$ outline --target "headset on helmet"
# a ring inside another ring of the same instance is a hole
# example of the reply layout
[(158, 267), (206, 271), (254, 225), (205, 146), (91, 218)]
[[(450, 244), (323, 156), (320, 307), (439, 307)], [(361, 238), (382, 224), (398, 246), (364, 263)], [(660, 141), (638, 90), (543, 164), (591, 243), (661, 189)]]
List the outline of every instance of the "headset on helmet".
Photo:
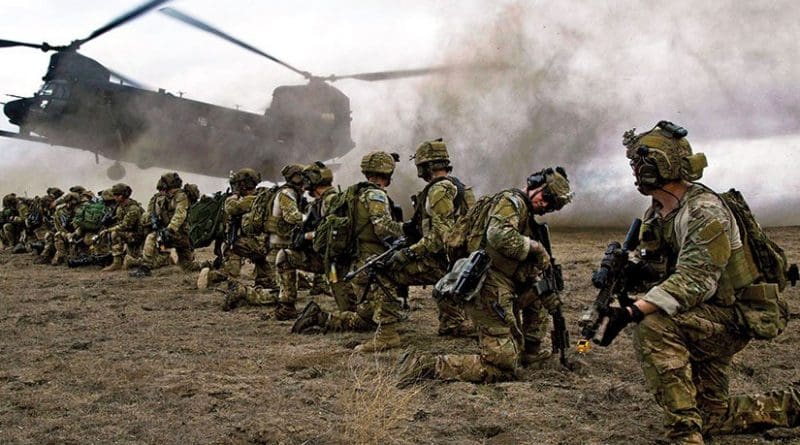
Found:
[(321, 161), (316, 161), (305, 168), (302, 173), (306, 189), (310, 191), (319, 186), (327, 186), (332, 185), (333, 177), (332, 171)]
[(255, 189), (262, 179), (261, 174), (255, 170), (250, 168), (243, 168), (236, 172), (231, 174), (229, 182), (234, 189), (248, 190)]
[(689, 131), (669, 121), (660, 121), (651, 130), (636, 135), (634, 128), (623, 134), (623, 144), (626, 148), (626, 153), (636, 174), (637, 186), (642, 190), (646, 188), (658, 188), (669, 182), (682, 179), (689, 181), (696, 181), (702, 177), (703, 170), (707, 165), (707, 159), (703, 153), (693, 154), (691, 146), (686, 138)]
[(177, 172), (168, 172), (161, 176), (157, 186), (158, 190), (167, 190), (179, 188), (184, 184), (182, 180)]
[(567, 174), (564, 168), (560, 166), (553, 167), (549, 167), (530, 175), (527, 179), (527, 190), (542, 188), (542, 195), (544, 199), (548, 204), (547, 211), (554, 211), (559, 210), (572, 200), (574, 194), (571, 190)]
[(294, 185), (298, 185), (302, 184), (303, 178), (302, 173), (305, 168), (305, 166), (301, 164), (288, 164), (282, 168), (281, 173), (284, 178), (286, 182)]

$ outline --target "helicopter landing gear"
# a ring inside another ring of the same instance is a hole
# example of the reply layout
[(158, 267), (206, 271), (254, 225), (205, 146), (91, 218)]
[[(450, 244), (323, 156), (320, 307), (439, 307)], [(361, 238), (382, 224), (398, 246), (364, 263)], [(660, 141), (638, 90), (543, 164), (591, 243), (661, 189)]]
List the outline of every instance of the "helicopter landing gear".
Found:
[(126, 172), (125, 168), (119, 162), (115, 162), (114, 164), (110, 166), (107, 170), (107, 174), (108, 178), (114, 181), (120, 180), (125, 176)]

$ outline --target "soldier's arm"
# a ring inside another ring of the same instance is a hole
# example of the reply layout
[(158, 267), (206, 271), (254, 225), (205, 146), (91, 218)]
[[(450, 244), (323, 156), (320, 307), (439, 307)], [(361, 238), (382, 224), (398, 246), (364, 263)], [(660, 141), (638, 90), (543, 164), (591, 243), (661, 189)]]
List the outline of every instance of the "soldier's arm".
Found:
[(381, 239), (389, 237), (399, 237), (403, 236), (402, 223), (393, 220), (388, 197), (384, 191), (372, 189), (365, 192), (364, 197), (370, 220), (376, 234)]
[(251, 195), (243, 197), (235, 195), (227, 198), (224, 204), (224, 211), (226, 215), (234, 217), (243, 215), (249, 212), (256, 195)]
[(189, 204), (188, 198), (184, 192), (178, 191), (174, 199), (176, 199), (175, 212), (167, 228), (169, 230), (176, 233), (184, 223), (187, 216)]
[(17, 207), (18, 215), (12, 220), (16, 223), (20, 223), (20, 224), (24, 223), (28, 216), (30, 212), (29, 207), (25, 204), (20, 202)]
[(138, 205), (130, 205), (123, 211), (125, 212), (119, 223), (109, 229), (109, 231), (131, 232), (135, 230), (141, 218), (142, 211)]
[(711, 298), (716, 293), (718, 281), (726, 266), (731, 254), (731, 244), (723, 222), (730, 223), (727, 213), (722, 207), (701, 204), (685, 210), (689, 213), (684, 228), (675, 227), (677, 233), (685, 232), (682, 238), (678, 240), (680, 247), (675, 272), (660, 284), (650, 289), (642, 299), (658, 307), (670, 315), (687, 310)]
[(524, 213), (524, 203), (518, 202), (520, 198), (512, 195), (505, 195), (496, 202), (490, 210), (490, 215), (486, 232), (487, 244), (504, 256), (522, 261), (526, 259), (530, 252), (531, 239), (519, 231), (520, 219)]
[(278, 203), (280, 207), (283, 220), (290, 225), (300, 225), (303, 221), (303, 215), (299, 208), (296, 200), (290, 191), (283, 189), (278, 196)]
[(455, 206), (454, 202), (458, 191), (455, 185), (447, 179), (434, 184), (428, 191), (426, 207), (429, 211), (429, 216), (431, 223), (431, 227), (418, 242), (410, 247), (411, 251), (418, 255), (431, 254), (441, 251), (444, 247), (444, 236), (452, 229), (454, 222), (454, 218)]

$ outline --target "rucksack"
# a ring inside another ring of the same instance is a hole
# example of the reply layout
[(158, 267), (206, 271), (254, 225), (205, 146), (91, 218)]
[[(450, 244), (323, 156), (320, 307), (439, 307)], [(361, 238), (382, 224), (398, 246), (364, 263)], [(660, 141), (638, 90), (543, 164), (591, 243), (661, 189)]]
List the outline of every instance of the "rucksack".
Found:
[(325, 217), (316, 228), (313, 243), (313, 249), (323, 257), (326, 267), (331, 263), (343, 258), (351, 258), (355, 256), (357, 248), (357, 240), (359, 228), (355, 227), (357, 202), (359, 195), (365, 190), (373, 188), (378, 189), (377, 185), (367, 182), (360, 182), (347, 188), (344, 192), (339, 192), (331, 201)]
[(789, 266), (786, 255), (783, 249), (768, 237), (756, 220), (742, 194), (733, 188), (727, 192), (719, 195), (734, 215), (740, 230), (742, 241), (747, 243), (752, 253), (752, 257), (765, 282), (778, 284), (780, 292), (784, 290), (789, 280)]
[(250, 211), (244, 215), (242, 222), (242, 232), (249, 236), (255, 236), (265, 232), (268, 219), (271, 213), (274, 200), (280, 187), (276, 185), (267, 189), (260, 190), (253, 201)]
[(109, 210), (102, 200), (86, 202), (77, 209), (73, 222), (74, 226), (83, 230), (92, 232), (101, 230), (103, 227), (103, 221), (106, 214)]
[(213, 195), (204, 195), (194, 204), (188, 209), (187, 217), (187, 221), (189, 229), (189, 238), (192, 245), (195, 248), (205, 247), (211, 244), (214, 240), (219, 239), (223, 236), (224, 228), (224, 205), (227, 195), (221, 192), (217, 192)]
[(790, 316), (788, 304), (781, 294), (790, 280), (793, 286), (797, 280), (797, 265), (789, 266), (784, 250), (770, 239), (758, 223), (741, 193), (733, 188), (728, 191), (718, 195), (735, 217), (742, 241), (749, 249), (752, 260), (761, 275), (763, 282), (745, 287), (738, 296), (736, 304), (749, 335), (757, 339), (772, 339), (781, 333), (787, 326)]

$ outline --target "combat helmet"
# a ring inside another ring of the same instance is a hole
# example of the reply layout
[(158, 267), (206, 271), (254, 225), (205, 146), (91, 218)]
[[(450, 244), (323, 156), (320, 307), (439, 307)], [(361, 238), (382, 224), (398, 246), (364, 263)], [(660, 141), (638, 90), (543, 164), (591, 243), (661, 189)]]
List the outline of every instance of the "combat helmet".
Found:
[(179, 188), (182, 186), (183, 182), (178, 173), (176, 172), (169, 172), (163, 174), (160, 178), (157, 184), (157, 189), (162, 191)]
[(61, 197), (62, 202), (68, 206), (72, 205), (73, 206), (79, 204), (81, 201), (81, 196), (79, 193), (73, 192), (68, 192)]
[(368, 176), (375, 174), (391, 177), (394, 171), (395, 164), (400, 157), (395, 153), (389, 153), (382, 151), (374, 151), (367, 154), (362, 158), (360, 166), (362, 173)]
[(57, 199), (63, 195), (64, 193), (60, 188), (56, 187), (50, 187), (46, 189), (46, 194), (54, 199)]
[(295, 185), (301, 185), (303, 181), (302, 173), (305, 168), (305, 166), (301, 164), (288, 164), (282, 168), (281, 173), (284, 178), (286, 182)]
[(18, 201), (17, 197), (15, 193), (12, 193), (5, 195), (2, 200), (2, 203), (3, 207), (8, 208), (16, 206), (16, 205)]
[(527, 179), (527, 190), (542, 188), (543, 197), (548, 204), (547, 211), (558, 211), (571, 201), (573, 196), (567, 174), (564, 168), (560, 166), (556, 166), (555, 168), (549, 167), (530, 175)]
[(102, 190), (99, 194), (98, 194), (103, 201), (114, 201), (114, 195), (111, 188)]
[(640, 188), (645, 187), (658, 187), (668, 182), (681, 179), (689, 181), (694, 181), (700, 179), (707, 164), (706, 156), (702, 153), (693, 154), (691, 146), (686, 138), (688, 131), (682, 127), (667, 121), (661, 121), (652, 129), (643, 133), (635, 134), (635, 128), (625, 132), (623, 136), (623, 144), (626, 148), (626, 155), (630, 160), (636, 174), (637, 184)]
[(332, 185), (333, 178), (333, 174), (330, 168), (329, 168), (321, 161), (316, 161), (305, 168), (302, 173), (307, 189), (310, 191), (319, 186), (328, 186)]
[(252, 168), (243, 168), (231, 174), (229, 182), (232, 187), (237, 190), (248, 190), (255, 189), (262, 180), (261, 174)]
[(132, 193), (131, 187), (126, 184), (122, 183), (118, 183), (113, 185), (111, 189), (111, 193), (116, 196), (118, 195), (124, 198), (129, 198)]
[(433, 170), (445, 169), (449, 172), (452, 171), (450, 160), (446, 145), (441, 138), (423, 142), (418, 147), (413, 158), (417, 167), (417, 176), (426, 180), (430, 177)]

